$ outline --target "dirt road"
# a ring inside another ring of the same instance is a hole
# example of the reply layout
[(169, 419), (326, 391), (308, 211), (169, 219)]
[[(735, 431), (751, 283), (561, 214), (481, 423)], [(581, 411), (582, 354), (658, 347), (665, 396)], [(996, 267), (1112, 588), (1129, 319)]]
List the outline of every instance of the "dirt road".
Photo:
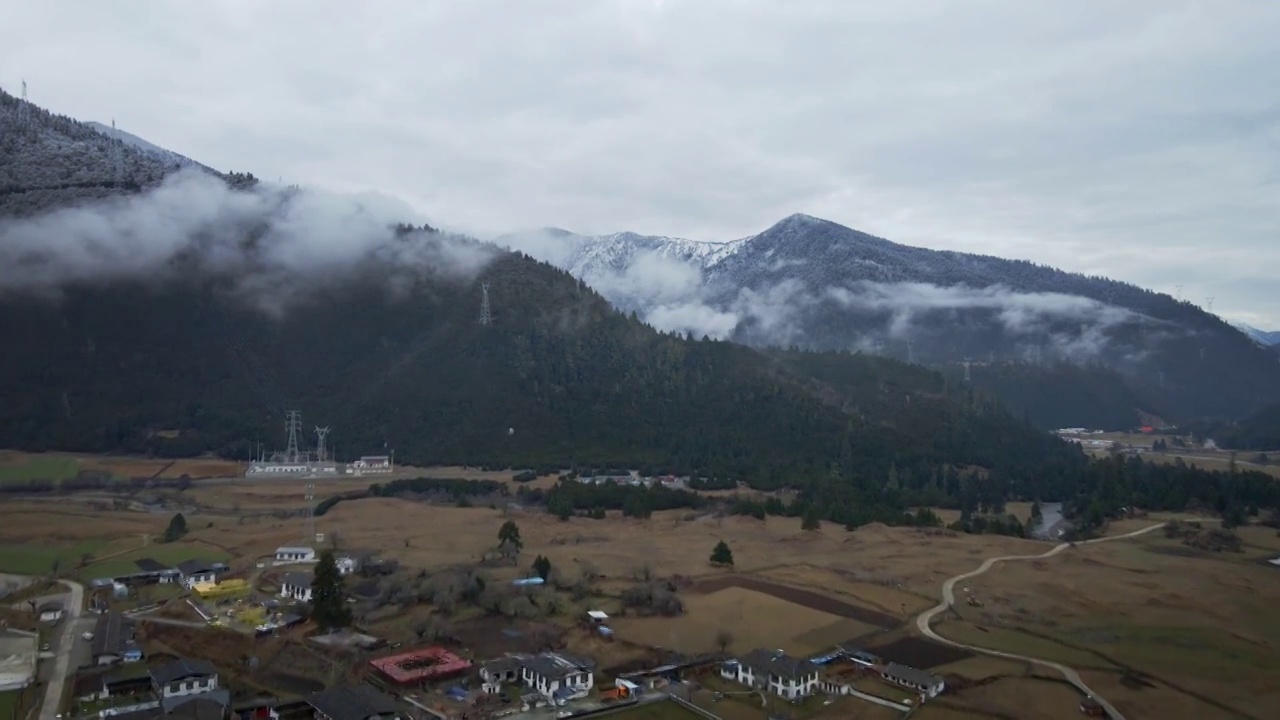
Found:
[[(1103, 706), (1111, 720), (1125, 720), (1123, 715), (1108, 702), (1087, 686), (1075, 670), (1059, 663), (961, 643), (950, 640), (938, 634), (929, 625), (934, 617), (952, 607), (954, 603), (954, 587), (957, 582), (983, 574), (998, 562), (1041, 559), (1051, 557), (1071, 547), (1072, 543), (1062, 543), (1043, 553), (1035, 555), (1007, 556), (987, 558), (978, 569), (948, 579), (942, 586), (942, 602), (919, 615), (916, 620), (917, 628), (921, 633), (937, 642), (983, 654), (1033, 663), (1055, 670), (1085, 695), (1091, 696)], [(1159, 523), (1142, 529), (1122, 535), (1094, 539), (1075, 543), (1082, 545), (1128, 539), (1145, 534), (1163, 527), (1166, 523)]]
[(54, 669), (48, 680), (45, 696), (40, 709), (39, 720), (57, 720), (65, 686), (69, 676), (75, 669), (71, 662), (82, 629), (80, 620), (84, 601), (84, 587), (79, 583), (69, 580), (61, 580), (70, 590), (70, 597), (66, 604), (61, 632), (56, 641), (56, 656)]

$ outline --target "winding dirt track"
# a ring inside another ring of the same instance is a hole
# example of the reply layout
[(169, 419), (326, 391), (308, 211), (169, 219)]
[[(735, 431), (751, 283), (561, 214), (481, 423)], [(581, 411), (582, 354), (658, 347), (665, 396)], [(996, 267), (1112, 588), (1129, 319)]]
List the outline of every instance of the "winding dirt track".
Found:
[[(1041, 554), (1030, 555), (1000, 556), (986, 559), (978, 569), (948, 579), (942, 586), (942, 602), (919, 615), (916, 620), (916, 626), (921, 633), (937, 642), (983, 654), (1033, 663), (1055, 670), (1085, 695), (1091, 696), (1103, 706), (1111, 720), (1125, 720), (1124, 716), (1108, 702), (1088, 687), (1076, 671), (1069, 667), (1055, 662), (961, 643), (946, 638), (936, 633), (929, 625), (933, 618), (953, 606), (955, 600), (953, 591), (956, 583), (985, 573), (998, 562), (1041, 559), (1051, 557), (1071, 547), (1071, 543), (1062, 543)], [(1082, 545), (1128, 539), (1145, 534), (1163, 527), (1166, 523), (1160, 523), (1126, 534), (1083, 541), (1075, 544)]]

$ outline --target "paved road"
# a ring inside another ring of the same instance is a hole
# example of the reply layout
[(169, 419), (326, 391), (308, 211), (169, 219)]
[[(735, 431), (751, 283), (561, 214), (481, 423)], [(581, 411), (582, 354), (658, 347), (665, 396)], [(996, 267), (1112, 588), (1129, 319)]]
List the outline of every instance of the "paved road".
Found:
[(68, 678), (77, 669), (71, 660), (76, 651), (80, 633), (85, 631), (82, 627), (81, 617), (84, 598), (84, 587), (79, 583), (68, 580), (60, 581), (70, 588), (70, 597), (67, 602), (60, 633), (55, 640), (56, 657), (53, 671), (47, 683), (45, 696), (40, 709), (39, 720), (56, 720)]
[[(920, 632), (931, 639), (944, 644), (988, 655), (1018, 660), (1051, 668), (1059, 673), (1084, 694), (1091, 696), (1102, 705), (1112, 720), (1125, 720), (1123, 715), (1108, 702), (1087, 686), (1075, 670), (1059, 663), (960, 643), (940, 636), (929, 625), (934, 617), (952, 607), (954, 603), (954, 587), (957, 582), (983, 574), (998, 562), (1041, 559), (1053, 556), (1071, 547), (1071, 543), (1062, 543), (1043, 553), (1036, 555), (1006, 556), (987, 558), (978, 569), (948, 579), (942, 586), (942, 602), (917, 617), (916, 624)], [(1160, 523), (1126, 534), (1083, 541), (1075, 544), (1082, 545), (1127, 539), (1142, 535), (1164, 527), (1165, 523)]]

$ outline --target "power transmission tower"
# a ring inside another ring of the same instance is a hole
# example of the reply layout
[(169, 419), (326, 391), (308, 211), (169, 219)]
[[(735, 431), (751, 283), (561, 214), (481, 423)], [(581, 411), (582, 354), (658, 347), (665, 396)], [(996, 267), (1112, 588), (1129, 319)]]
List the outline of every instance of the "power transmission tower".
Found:
[(317, 436), (317, 461), (322, 462), (326, 461), (326, 440), (331, 428), (329, 427), (315, 427), (315, 432)]
[(906, 340), (907, 350), (907, 362), (914, 364), (913, 345), (911, 340)]
[(971, 378), (970, 369), (972, 363), (970, 358), (966, 358), (962, 363), (964, 370), (964, 380), (966, 383), (971, 382)]
[(118, 137), (115, 119), (113, 117), (112, 122), (112, 132), (114, 172), (115, 174), (114, 180), (116, 187), (120, 187), (123, 183), (123, 164), (122, 151), (123, 141)]
[(18, 107), (18, 118), (20, 126), (26, 126), (29, 119), (29, 105), (27, 83), (24, 78), (21, 82), (21, 102)]
[(1207, 297), (1207, 312), (1212, 314), (1213, 310), (1213, 306), (1215, 298), (1214, 296)]
[(291, 463), (295, 463), (299, 462), (301, 454), (298, 446), (298, 434), (301, 428), (301, 412), (296, 410), (292, 410), (287, 413), (286, 427), (288, 435), (288, 441), (285, 453), (285, 462)]
[(488, 326), (492, 324), (492, 320), (489, 295), (489, 282), (482, 282), (482, 301), (479, 320), (481, 326)]
[(1183, 284), (1179, 284), (1175, 285), (1176, 291), (1175, 299), (1180, 303), (1182, 298), (1181, 295), (1183, 287)]

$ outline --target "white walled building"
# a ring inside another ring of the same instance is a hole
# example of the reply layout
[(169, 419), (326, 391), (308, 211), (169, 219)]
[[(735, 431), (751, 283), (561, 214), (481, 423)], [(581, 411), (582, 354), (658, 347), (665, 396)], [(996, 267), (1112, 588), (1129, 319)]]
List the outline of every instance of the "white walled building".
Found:
[(218, 675), (215, 666), (206, 660), (180, 659), (151, 670), (151, 676), (153, 689), (158, 698), (162, 699), (210, 692), (218, 689)]
[(294, 572), (285, 574), (281, 584), (280, 596), (299, 602), (312, 602), (312, 590), (313, 574), (309, 572)]
[(779, 651), (757, 649), (738, 659), (727, 661), (721, 665), (721, 676), (747, 686), (759, 688), (784, 698), (793, 699), (806, 697), (818, 690), (819, 680), (818, 667), (807, 659), (793, 658)]
[(277, 564), (292, 563), (303, 563), (314, 562), (316, 559), (316, 552), (313, 548), (307, 547), (282, 546), (275, 551), (275, 560)]

